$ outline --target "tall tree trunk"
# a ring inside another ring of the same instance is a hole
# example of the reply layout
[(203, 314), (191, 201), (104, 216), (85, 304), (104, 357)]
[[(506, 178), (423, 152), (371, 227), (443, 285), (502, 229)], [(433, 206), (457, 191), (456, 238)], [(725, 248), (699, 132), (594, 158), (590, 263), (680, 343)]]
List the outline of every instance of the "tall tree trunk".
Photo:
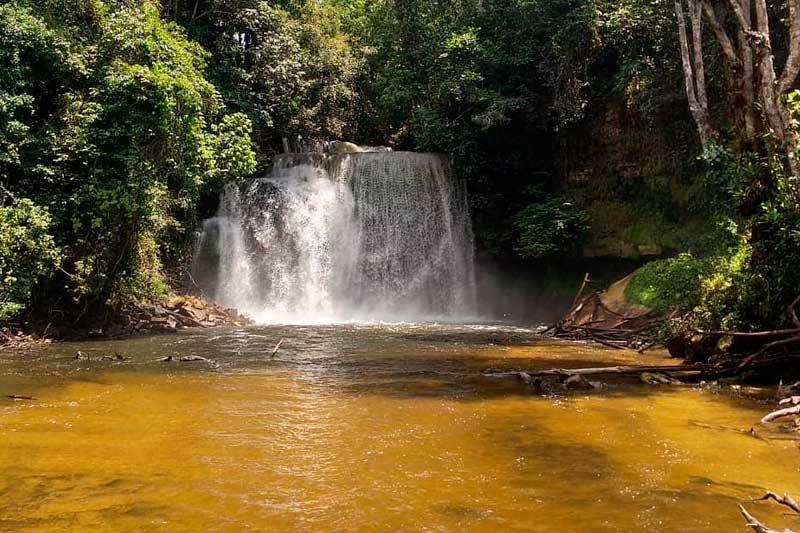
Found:
[[(739, 80), (740, 89), (743, 101), (744, 113), (744, 129), (743, 140), (748, 147), (753, 143), (755, 137), (756, 125), (755, 99), (754, 88), (754, 74), (753, 53), (748, 43), (744, 28), (739, 28), (737, 32), (737, 38), (742, 66), (741, 73)], [(748, 28), (752, 23), (752, 9), (751, 0), (740, 0)]]
[(710, 124), (705, 86), (704, 67), (702, 53), (702, 30), (698, 16), (702, 7), (698, 5), (699, 0), (687, 0), (692, 22), (693, 55), (690, 51), (682, 0), (675, 0), (675, 10), (678, 22), (678, 34), (688, 102), (690, 110), (697, 126), (702, 145), (705, 147), (713, 137), (713, 130)]
[(696, 94), (698, 102), (702, 109), (707, 113), (708, 107), (704, 64), (702, 46), (702, 0), (689, 0), (690, 18), (692, 28), (693, 62), (695, 77)]
[(800, 72), (800, 0), (787, 0), (789, 16), (789, 51), (787, 60), (782, 74), (778, 84), (778, 89), (780, 93), (785, 93), (792, 90)]
[(755, 0), (755, 8), (757, 32), (751, 34), (751, 39), (755, 44), (759, 70), (761, 101), (769, 126), (785, 154), (790, 175), (800, 175), (800, 167), (795, 153), (799, 147), (797, 132), (793, 131), (789, 110), (782, 101), (782, 96), (778, 89), (771, 44), (768, 9), (765, 0)]
[[(721, 48), (726, 71), (726, 82), (730, 93), (728, 99), (738, 134), (745, 148), (751, 146), (755, 137), (756, 119), (754, 103), (755, 99), (753, 89), (753, 56), (752, 51), (746, 39), (745, 31), (740, 28), (736, 35), (736, 43), (730, 38), (725, 27), (725, 14), (720, 12), (716, 3), (711, 0), (701, 0), (703, 12), (708, 25)], [(750, 0), (740, 0), (742, 9), (749, 29), (751, 9)]]

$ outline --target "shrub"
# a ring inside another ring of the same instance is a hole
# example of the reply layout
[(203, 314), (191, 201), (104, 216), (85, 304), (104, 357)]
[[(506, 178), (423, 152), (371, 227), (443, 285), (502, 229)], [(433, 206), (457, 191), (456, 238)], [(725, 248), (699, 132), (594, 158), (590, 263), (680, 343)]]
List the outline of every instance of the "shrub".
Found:
[(513, 227), (518, 235), (518, 243), (515, 249), (522, 257), (531, 259), (536, 258), (543, 258), (574, 249), (587, 229), (585, 215), (573, 204), (562, 199), (555, 197), (536, 203), (529, 204), (516, 214), (513, 219)]
[(627, 301), (647, 306), (659, 312), (665, 312), (675, 309), (688, 310), (693, 308), (701, 302), (701, 279), (708, 269), (710, 261), (702, 259), (698, 259), (688, 253), (667, 259), (654, 261), (643, 266), (634, 273), (625, 291), (625, 296)]
[(26, 199), (21, 199), (8, 206), (0, 207), (0, 319), (7, 318), (25, 308), (30, 302), (32, 291), (39, 278), (46, 276), (56, 268), (61, 258), (61, 252), (56, 246), (52, 236), (48, 233), (51, 223), (50, 216), (47, 210)]

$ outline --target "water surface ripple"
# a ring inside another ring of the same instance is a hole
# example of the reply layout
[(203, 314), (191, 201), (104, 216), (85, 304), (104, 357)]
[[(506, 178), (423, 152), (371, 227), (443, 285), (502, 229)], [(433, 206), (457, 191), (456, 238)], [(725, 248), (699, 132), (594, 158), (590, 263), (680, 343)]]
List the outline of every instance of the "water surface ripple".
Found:
[[(496, 325), (355, 324), (332, 326), (263, 326), (184, 333), (122, 341), (47, 345), (27, 354), (0, 353), (0, 394), (33, 395), (37, 400), (0, 400), (0, 530), (19, 531), (256, 531), (423, 530), (446, 531), (744, 531), (736, 502), (759, 496), (765, 489), (800, 494), (797, 446), (759, 427), (762, 439), (745, 434), (766, 408), (753, 399), (692, 388), (649, 388), (620, 381), (601, 391), (557, 397), (534, 396), (518, 380), (493, 377), (498, 371), (642, 362), (663, 364), (663, 354), (645, 355), (539, 340), (531, 330)], [(798, 526), (769, 504), (750, 504), (751, 510), (774, 527)], [(161, 362), (168, 356), (204, 356), (209, 362)], [(285, 339), (275, 359), (269, 356), (280, 338)], [(90, 361), (74, 360), (77, 349), (89, 355)], [(103, 360), (118, 353), (127, 360)]]

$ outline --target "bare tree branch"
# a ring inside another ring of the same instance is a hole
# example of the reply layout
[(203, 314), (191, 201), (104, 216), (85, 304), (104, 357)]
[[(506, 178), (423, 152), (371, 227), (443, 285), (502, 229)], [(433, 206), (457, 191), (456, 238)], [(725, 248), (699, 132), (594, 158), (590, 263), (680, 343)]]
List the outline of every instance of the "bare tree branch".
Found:
[(750, 30), (749, 16), (746, 16), (743, 6), (739, 2), (739, 0), (728, 0), (728, 3), (732, 9), (741, 28), (746, 32)]

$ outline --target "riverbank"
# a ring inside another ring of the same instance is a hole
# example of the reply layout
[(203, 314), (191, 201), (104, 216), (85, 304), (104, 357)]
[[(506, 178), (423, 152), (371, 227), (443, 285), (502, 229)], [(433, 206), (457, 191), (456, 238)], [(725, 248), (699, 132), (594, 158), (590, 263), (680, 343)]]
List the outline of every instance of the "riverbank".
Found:
[(88, 326), (82, 326), (62, 318), (39, 317), (11, 320), (0, 325), (0, 347), (13, 348), (24, 348), (54, 341), (75, 341), (97, 339), (122, 339), (145, 334), (170, 333), (189, 328), (209, 328), (221, 326), (244, 326), (252, 323), (251, 319), (235, 309), (220, 306), (193, 295), (176, 295), (162, 300), (126, 305), (117, 309), (109, 308), (103, 317), (99, 317)]

